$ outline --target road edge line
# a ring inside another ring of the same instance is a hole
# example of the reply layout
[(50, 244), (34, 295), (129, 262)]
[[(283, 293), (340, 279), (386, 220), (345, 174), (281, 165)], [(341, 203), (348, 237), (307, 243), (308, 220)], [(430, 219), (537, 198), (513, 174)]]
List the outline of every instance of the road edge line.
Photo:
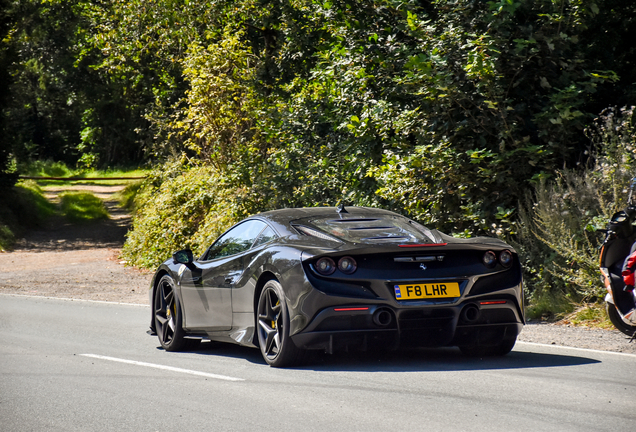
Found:
[(87, 299), (79, 299), (60, 297), (41, 296), (33, 295), (29, 295), (9, 293), (0, 293), (1, 296), (7, 296), (27, 298), (41, 299), (58, 300), (68, 301), (75, 302), (85, 302), (94, 303), (109, 304), (130, 306), (149, 307), (149, 304), (141, 304), (120, 302), (108, 301), (93, 300)]
[(523, 344), (543, 347), (556, 348), (575, 350), (587, 352), (597, 353), (604, 354), (610, 354), (622, 356), (635, 357), (636, 359), (636, 354), (625, 353), (613, 351), (595, 350), (597, 349), (582, 348), (567, 346), (563, 345), (535, 343), (533, 342), (517, 341), (515, 345)]

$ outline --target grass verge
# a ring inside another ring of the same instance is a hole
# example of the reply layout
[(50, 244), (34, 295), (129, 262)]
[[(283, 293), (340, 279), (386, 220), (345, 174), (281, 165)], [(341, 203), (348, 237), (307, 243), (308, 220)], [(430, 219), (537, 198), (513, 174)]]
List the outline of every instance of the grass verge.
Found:
[(604, 303), (590, 303), (588, 304), (583, 304), (578, 307), (571, 313), (565, 316), (560, 322), (562, 324), (567, 324), (575, 326), (581, 326), (610, 329), (615, 328), (608, 317)]
[(65, 192), (60, 195), (62, 212), (68, 220), (77, 223), (89, 223), (93, 221), (110, 218), (103, 202), (97, 197), (91, 193), (85, 192)]
[(73, 169), (60, 162), (44, 161), (34, 161), (28, 164), (18, 166), (18, 172), (22, 175), (36, 177), (62, 177), (85, 178), (102, 178), (99, 180), (71, 181), (57, 180), (38, 180), (38, 184), (42, 186), (50, 185), (91, 184), (111, 185), (124, 184), (130, 182), (130, 180), (108, 180), (108, 178), (127, 177), (145, 177), (151, 170), (134, 167), (120, 167), (110, 168), (103, 170), (93, 170)]
[(526, 319), (529, 321), (541, 321), (574, 326), (580, 326), (609, 329), (614, 328), (607, 314), (604, 301), (592, 302), (575, 302), (566, 295), (550, 293), (544, 293), (540, 296), (531, 299), (526, 309)]
[(554, 322), (559, 320), (570, 314), (577, 308), (577, 304), (565, 295), (559, 292), (555, 293), (543, 293), (532, 296), (527, 303), (525, 314), (528, 320), (538, 320)]
[(0, 189), (0, 196), (1, 200), (4, 204), (0, 207), (0, 250), (5, 251), (11, 249), (15, 243), (17, 237), (21, 236), (26, 230), (38, 227), (48, 217), (56, 213), (56, 207), (44, 197), (40, 188), (34, 181), (22, 182), (11, 188)]

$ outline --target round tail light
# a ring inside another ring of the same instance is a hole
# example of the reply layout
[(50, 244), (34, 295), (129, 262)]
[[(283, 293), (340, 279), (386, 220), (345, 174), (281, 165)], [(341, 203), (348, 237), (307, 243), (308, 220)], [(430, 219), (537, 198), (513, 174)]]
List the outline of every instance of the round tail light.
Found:
[(508, 250), (503, 250), (499, 255), (499, 261), (503, 266), (509, 268), (512, 264), (513, 258), (512, 253)]
[(316, 269), (320, 274), (325, 275), (330, 275), (335, 272), (336, 267), (335, 263), (332, 259), (327, 257), (324, 257), (319, 259), (316, 263)]
[(497, 258), (494, 252), (490, 251), (489, 251), (484, 254), (482, 261), (483, 263), (486, 267), (491, 268), (495, 266), (497, 261)]
[(352, 257), (346, 256), (340, 259), (338, 263), (338, 267), (343, 273), (347, 274), (351, 274), (355, 272), (357, 268), (357, 263)]

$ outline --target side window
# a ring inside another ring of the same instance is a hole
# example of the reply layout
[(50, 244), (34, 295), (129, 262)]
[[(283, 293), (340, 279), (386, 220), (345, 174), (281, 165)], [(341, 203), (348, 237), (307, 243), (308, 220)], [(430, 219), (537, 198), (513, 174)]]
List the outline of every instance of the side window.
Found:
[(243, 223), (233, 228), (218, 239), (207, 252), (204, 260), (211, 260), (239, 253), (244, 251), (250, 248), (256, 238), (266, 225), (265, 223), (257, 220), (252, 220)]
[(255, 247), (268, 242), (271, 240), (275, 239), (277, 236), (271, 227), (267, 226), (261, 233), (254, 244), (254, 248)]

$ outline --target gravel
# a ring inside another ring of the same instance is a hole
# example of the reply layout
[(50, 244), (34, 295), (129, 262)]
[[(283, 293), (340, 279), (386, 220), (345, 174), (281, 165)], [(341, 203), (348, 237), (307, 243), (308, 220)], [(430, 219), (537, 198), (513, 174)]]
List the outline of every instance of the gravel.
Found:
[(636, 354), (636, 340), (632, 341), (630, 337), (616, 330), (610, 330), (577, 326), (561, 325), (557, 323), (553, 324), (537, 323), (528, 323), (519, 336), (518, 341), (552, 345), (556, 345), (607, 351)]
[[(51, 218), (44, 228), (30, 233), (20, 241), (13, 252), (0, 253), (0, 293), (138, 304), (148, 304), (148, 289), (152, 275), (151, 271), (137, 269), (130, 267), (119, 257), (126, 233), (130, 226), (130, 216), (118, 207), (111, 196), (123, 186), (76, 186), (63, 189), (91, 191), (104, 200), (111, 215), (111, 219), (88, 225), (73, 225), (61, 218)], [(543, 323), (528, 323), (519, 336), (518, 341), (636, 354), (636, 341), (630, 342), (630, 338), (616, 330), (612, 330)], [(55, 200), (61, 188), (46, 188), (49, 199)]]

